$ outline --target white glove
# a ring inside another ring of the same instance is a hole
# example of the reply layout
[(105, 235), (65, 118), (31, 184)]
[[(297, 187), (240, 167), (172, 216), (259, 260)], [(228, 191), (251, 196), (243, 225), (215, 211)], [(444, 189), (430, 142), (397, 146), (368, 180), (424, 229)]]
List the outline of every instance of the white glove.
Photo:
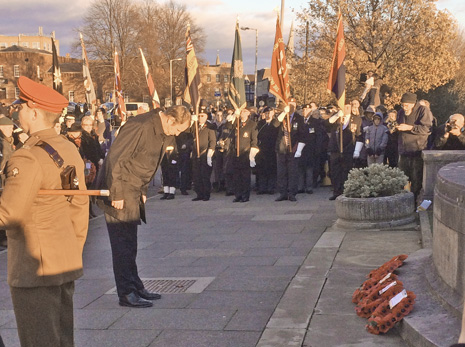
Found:
[(101, 166), (103, 163), (103, 159), (101, 159), (98, 161), (98, 165)]
[(237, 118), (241, 113), (241, 109), (239, 108), (237, 110), (236, 108), (234, 114)]
[(279, 114), (277, 118), (279, 122), (283, 122), (284, 119), (287, 113), (284, 111), (280, 114)]
[(194, 122), (198, 121), (198, 115), (194, 114), (192, 114), (191, 117), (191, 122)]
[(227, 121), (233, 123), (235, 119), (235, 115), (233, 114), (229, 115), (228, 115), (226, 119)]
[(343, 117), (344, 115), (343, 111), (341, 110), (338, 111), (338, 112), (329, 118), (329, 122), (332, 124), (336, 122), (338, 119)]
[(252, 168), (256, 166), (255, 158), (256, 154), (259, 152), (259, 149), (255, 147), (252, 147), (250, 150), (249, 157), (250, 163), (250, 167), (252, 167)]
[(353, 158), (359, 158), (361, 150), (362, 149), (364, 144), (363, 143), (358, 141), (357, 143), (356, 141), (355, 149), (353, 154)]
[(172, 160), (171, 163), (172, 164), (177, 164), (177, 161), (176, 160)]
[(302, 151), (306, 144), (301, 142), (299, 142), (297, 148), (297, 149), (294, 156), (296, 158), (300, 158), (302, 154)]
[(212, 157), (214, 153), (214, 150), (212, 149), (208, 149), (207, 154), (207, 165), (211, 167), (212, 167)]

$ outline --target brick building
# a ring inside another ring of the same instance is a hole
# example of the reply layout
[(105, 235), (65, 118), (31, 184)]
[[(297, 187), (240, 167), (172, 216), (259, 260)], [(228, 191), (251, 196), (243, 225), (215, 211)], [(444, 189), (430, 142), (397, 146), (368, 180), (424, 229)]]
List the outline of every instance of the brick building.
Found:
[(30, 48), (34, 49), (47, 51), (51, 53), (52, 51), (51, 37), (53, 37), (55, 41), (55, 45), (57, 50), (57, 54), (59, 55), (59, 40), (55, 40), (55, 32), (53, 31), (50, 36), (43, 36), (43, 28), (39, 26), (39, 30), (38, 34), (19, 34), (16, 36), (12, 36), (0, 35), (0, 50), (8, 47), (15, 46), (26, 48)]

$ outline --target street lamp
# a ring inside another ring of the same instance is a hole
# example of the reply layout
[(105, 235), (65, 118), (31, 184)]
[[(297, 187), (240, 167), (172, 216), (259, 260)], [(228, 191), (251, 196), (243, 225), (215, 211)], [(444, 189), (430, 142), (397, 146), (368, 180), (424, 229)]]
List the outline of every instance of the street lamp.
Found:
[(257, 77), (257, 67), (258, 47), (258, 29), (247, 27), (241, 27), (241, 30), (255, 30), (256, 32), (255, 59), (255, 73), (254, 92), (254, 105), (256, 108), (257, 104), (257, 86), (258, 82)]
[(183, 59), (181, 58), (176, 58), (174, 59), (170, 59), (169, 64), (170, 62), (170, 96), (171, 104), (173, 104), (173, 93), (172, 76), (172, 62), (175, 61), (180, 61)]

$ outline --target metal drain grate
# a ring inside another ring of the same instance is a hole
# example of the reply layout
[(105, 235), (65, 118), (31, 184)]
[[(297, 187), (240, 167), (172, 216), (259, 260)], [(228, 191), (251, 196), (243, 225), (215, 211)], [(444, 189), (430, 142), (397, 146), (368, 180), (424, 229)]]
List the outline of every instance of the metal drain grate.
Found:
[[(216, 278), (212, 277), (199, 277), (197, 278), (147, 278), (141, 279), (143, 283), (145, 288), (150, 292), (154, 292), (162, 294), (171, 294), (194, 293), (200, 293)], [(104, 294), (117, 294), (116, 286)]]

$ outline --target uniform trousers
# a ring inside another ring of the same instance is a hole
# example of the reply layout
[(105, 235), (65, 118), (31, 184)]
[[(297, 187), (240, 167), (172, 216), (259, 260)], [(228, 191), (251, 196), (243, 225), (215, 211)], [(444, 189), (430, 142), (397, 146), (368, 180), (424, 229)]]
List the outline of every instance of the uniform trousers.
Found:
[(25, 287), (10, 287), (11, 296), (15, 313), (21, 347), (48, 347), (52, 346), (63, 347), (74, 346), (73, 300), (74, 288), (74, 280), (57, 286)]
[(420, 193), (422, 187), (423, 173), (423, 160), (420, 151), (418, 155), (412, 156), (400, 155), (399, 164), (398, 162), (399, 167), (405, 174), (408, 178), (411, 183), (411, 192), (414, 192), (415, 203), (417, 203), (417, 199)]
[(287, 153), (285, 154), (277, 153), (277, 187), (278, 191), (281, 196), (296, 196), (298, 189), (298, 160), (295, 158), (293, 153)]
[(210, 198), (211, 188), (211, 179), (212, 167), (208, 166), (206, 156), (204, 155), (199, 158), (193, 158), (192, 161), (193, 177), (194, 185), (194, 189), (196, 193), (198, 198)]
[(334, 152), (330, 152), (330, 176), (333, 188), (334, 195), (342, 195), (344, 188), (344, 184), (347, 179), (349, 171), (353, 168), (353, 152), (349, 151), (344, 153)]
[(297, 159), (298, 163), (298, 191), (307, 191), (312, 190), (314, 182), (314, 169), (316, 161), (314, 155), (309, 155), (309, 153), (303, 153), (301, 157)]
[(144, 285), (139, 277), (136, 261), (137, 253), (137, 222), (123, 222), (105, 213), (105, 217), (110, 240), (112, 253), (113, 267), (118, 296), (121, 297), (136, 291), (144, 289)]
[(180, 183), (179, 187), (181, 191), (185, 191), (191, 188), (191, 169), (190, 156), (190, 152), (186, 152), (188, 153), (180, 153), (178, 156), (178, 169), (180, 172)]
[(250, 199), (251, 179), (251, 174), (250, 161), (248, 155), (242, 155), (239, 157), (232, 157), (232, 180), (233, 190), (234, 194), (237, 199)]
[(256, 167), (258, 187), (258, 191), (262, 193), (272, 193), (276, 188), (276, 174), (276, 153), (268, 151), (260, 151), (256, 157)]

